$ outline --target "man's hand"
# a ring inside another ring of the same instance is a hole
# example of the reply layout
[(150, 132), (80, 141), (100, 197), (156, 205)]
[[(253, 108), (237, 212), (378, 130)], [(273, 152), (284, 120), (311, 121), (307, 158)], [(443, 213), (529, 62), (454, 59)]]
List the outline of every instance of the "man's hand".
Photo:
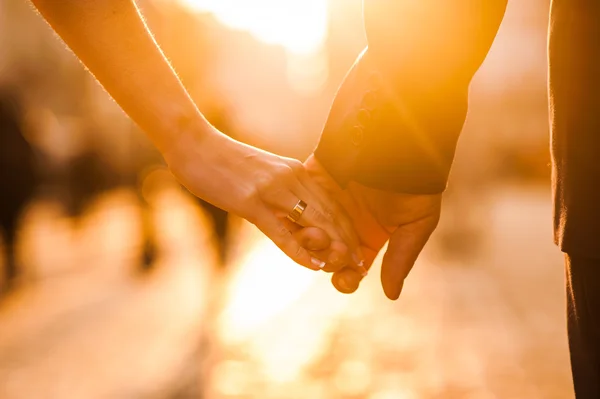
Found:
[[(389, 299), (396, 300), (400, 295), (404, 281), (431, 234), (435, 229), (439, 220), (441, 207), (441, 195), (420, 195), (398, 194), (373, 189), (351, 182), (347, 189), (342, 190), (316, 159), (312, 155), (304, 164), (312, 178), (326, 190), (344, 209), (350, 217), (360, 241), (361, 248), (365, 257), (365, 266), (369, 269), (377, 255), (386, 242), (390, 241), (387, 251), (383, 259), (381, 279), (384, 292)], [(332, 283), (340, 292), (349, 293), (356, 291), (363, 277), (353, 269), (345, 268), (333, 273)]]

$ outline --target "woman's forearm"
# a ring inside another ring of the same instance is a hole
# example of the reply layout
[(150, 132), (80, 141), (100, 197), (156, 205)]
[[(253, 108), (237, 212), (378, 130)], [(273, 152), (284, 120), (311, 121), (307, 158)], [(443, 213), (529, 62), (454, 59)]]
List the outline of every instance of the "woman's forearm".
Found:
[(317, 271), (327, 265), (324, 261), (313, 258), (292, 234), (285, 216), (304, 201), (306, 210), (296, 222), (300, 225), (318, 227), (332, 240), (345, 244), (334, 262), (338, 268), (353, 264), (362, 274), (366, 271), (360, 262), (349, 258), (350, 251), (362, 260), (358, 240), (350, 222), (322, 189), (311, 181), (300, 162), (280, 157), (227, 138), (211, 127), (198, 110), (148, 30), (133, 0), (31, 0), (42, 15), (123, 109), (148, 135), (162, 153), (171, 170), (181, 183), (194, 194), (225, 210), (235, 213), (249, 220), (274, 241), (284, 252), (298, 263)]
[(32, 2), (52, 27), (122, 108), (148, 135), (155, 145), (163, 152), (167, 152), (178, 139), (178, 135), (187, 130), (196, 130), (195, 134), (210, 134), (210, 126), (198, 110), (169, 63), (162, 53), (145, 24), (133, 0), (32, 0)]

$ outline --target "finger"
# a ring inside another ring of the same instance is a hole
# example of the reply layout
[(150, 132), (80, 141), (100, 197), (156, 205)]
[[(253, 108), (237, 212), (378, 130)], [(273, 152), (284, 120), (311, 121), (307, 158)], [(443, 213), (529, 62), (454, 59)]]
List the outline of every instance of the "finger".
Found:
[(326, 233), (321, 229), (314, 227), (301, 227), (288, 221), (283, 222), (288, 225), (294, 236), (303, 248), (307, 249), (313, 257), (325, 262), (321, 270), (328, 272), (335, 272), (348, 265), (347, 259), (348, 255), (348, 249), (346, 245), (338, 241), (332, 241)]
[(331, 239), (325, 231), (316, 227), (304, 227), (285, 221), (285, 225), (293, 225), (288, 227), (297, 241), (298, 241), (301, 246), (309, 251), (316, 253), (320, 251), (325, 251), (331, 246)]
[(319, 199), (309, 190), (305, 188), (298, 178), (297, 171), (304, 168), (301, 163), (290, 160), (290, 173), (285, 175), (280, 186), (275, 189), (268, 189), (263, 191), (260, 195), (262, 200), (268, 205), (272, 206), (275, 212), (277, 217), (288, 217), (296, 208), (300, 201), (306, 204), (299, 217), (294, 222), (302, 226), (318, 227), (322, 229), (333, 239), (337, 239), (341, 241), (342, 237), (334, 225), (332, 216), (328, 211), (324, 211), (325, 208)]
[(320, 260), (313, 258), (305, 248), (303, 248), (286, 225), (268, 209), (266, 208), (256, 211), (252, 222), (268, 237), (291, 259), (297, 263), (312, 270), (320, 270), (322, 262)]
[(363, 276), (354, 269), (346, 267), (340, 270), (332, 275), (331, 281), (336, 290), (340, 292), (345, 294), (349, 294), (355, 292), (358, 288), (363, 277)]
[(330, 246), (328, 249), (319, 251), (311, 251), (311, 254), (315, 257), (326, 261), (326, 264), (323, 268), (324, 271), (330, 273), (337, 272), (343, 268), (348, 267), (355, 269), (355, 265), (348, 262), (348, 247), (344, 243), (337, 241), (332, 241)]
[(387, 250), (383, 258), (381, 277), (382, 284), (385, 294), (389, 299), (394, 300), (398, 299), (402, 290), (404, 281), (408, 275), (418, 257), (435, 228), (438, 220), (434, 217), (429, 217), (405, 226), (400, 226), (391, 236)]
[[(307, 190), (298, 181), (296, 186), (293, 189), (295, 194), (303, 198), (307, 198), (307, 203), (306, 208), (296, 223), (303, 226), (308, 226), (317, 227), (327, 234), (331, 239), (330, 243), (335, 244), (330, 259), (329, 254), (323, 258), (339, 267), (349, 264), (353, 262), (350, 256), (350, 252), (348, 248), (352, 241), (343, 236), (338, 230), (334, 223), (333, 219), (330, 215), (323, 211), (318, 200)], [(319, 248), (322, 250), (327, 248)]]
[[(321, 228), (339, 245), (329, 259), (333, 267), (330, 271), (338, 270), (341, 267), (347, 265), (354, 267), (361, 273), (365, 273), (364, 262), (357, 238), (353, 231), (352, 227), (347, 228), (353, 233), (348, 234), (338, 228), (340, 221), (344, 220), (343, 215), (334, 219), (332, 213), (322, 211), (322, 204), (316, 196), (302, 185), (298, 179), (298, 185), (293, 188), (295, 194), (304, 198), (309, 198), (311, 203), (308, 203), (306, 209), (299, 220), (299, 224), (316, 226)], [(311, 204), (318, 204), (312, 207)], [(339, 247), (340, 251), (336, 251)]]
[[(354, 269), (350, 268), (343, 268), (333, 274), (332, 279), (332, 284), (339, 292), (348, 294), (356, 291), (359, 287), (362, 280), (366, 277), (367, 273), (361, 273)], [(366, 256), (365, 265), (367, 272), (369, 271), (379, 251), (364, 247), (362, 249)]]
[[(276, 217), (289, 219), (289, 217), (301, 201), (306, 204), (299, 217), (293, 223), (305, 227), (317, 227), (323, 230), (333, 239), (342, 240), (332, 221), (321, 209), (319, 201), (316, 200), (310, 192), (305, 189), (295, 175), (292, 175), (286, 183), (284, 187), (271, 191), (262, 194), (261, 197), (264, 202), (272, 207)], [(289, 227), (289, 222), (285, 222)]]
[(337, 270), (341, 267), (350, 264), (354, 264), (361, 272), (365, 271), (363, 267), (359, 265), (361, 259), (352, 259), (351, 255), (346, 246), (347, 242), (353, 242), (354, 238), (343, 238), (335, 225), (331, 215), (325, 213), (322, 209), (322, 204), (310, 191), (305, 188), (299, 180), (296, 175), (291, 175), (286, 178), (286, 185), (279, 189), (270, 191), (263, 192), (261, 195), (262, 200), (267, 204), (273, 207), (276, 216), (283, 218), (288, 216), (296, 206), (301, 199), (307, 205), (296, 223), (302, 226), (318, 227), (325, 231), (333, 241), (338, 242), (332, 252), (324, 260), (331, 263), (326, 270), (331, 271)]
[(303, 168), (297, 171), (298, 178), (300, 182), (319, 202), (323, 208), (325, 214), (329, 214), (337, 227), (337, 230), (344, 242), (348, 243), (351, 249), (356, 255), (355, 263), (359, 263), (364, 260), (364, 256), (360, 248), (359, 239), (349, 216), (335, 200), (331, 199), (328, 193), (317, 182), (312, 179), (306, 170)]
[[(286, 186), (281, 187), (272, 191), (268, 191), (261, 194), (261, 198), (266, 204), (270, 206), (275, 213), (275, 216), (281, 218), (287, 218), (294, 210), (300, 201), (307, 203), (307, 198), (300, 196), (293, 191), (290, 187), (297, 184), (296, 179), (293, 175)], [(310, 226), (300, 220), (301, 218), (295, 222), (302, 226)]]

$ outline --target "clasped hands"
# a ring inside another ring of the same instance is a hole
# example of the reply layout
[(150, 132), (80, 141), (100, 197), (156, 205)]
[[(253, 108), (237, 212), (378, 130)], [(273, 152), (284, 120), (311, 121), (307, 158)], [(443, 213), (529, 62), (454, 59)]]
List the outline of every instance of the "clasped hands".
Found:
[[(391, 193), (370, 188), (351, 182), (345, 189), (341, 189), (313, 155), (304, 163), (275, 155), (230, 139), (216, 130), (211, 134), (183, 136), (164, 156), (171, 170), (181, 183), (195, 195), (227, 211), (237, 214), (253, 223), (295, 262), (311, 269), (333, 273), (332, 284), (342, 293), (352, 293), (356, 290), (382, 247), (390, 241), (383, 259), (381, 281), (386, 296), (394, 301), (399, 297), (404, 281), (421, 251), (436, 227), (440, 216), (441, 195), (415, 195)], [(296, 223), (289, 221), (287, 217), (301, 199), (306, 206)]]
[[(416, 260), (438, 223), (441, 209), (441, 195), (420, 195), (398, 194), (370, 188), (351, 182), (346, 189), (342, 189), (327, 172), (315, 157), (311, 156), (304, 164), (307, 173), (341, 208), (344, 217), (349, 218), (358, 240), (360, 250), (364, 256), (364, 267), (368, 270), (385, 243), (390, 241), (383, 259), (381, 274), (381, 283), (386, 296), (393, 301), (399, 298), (405, 280)], [(332, 283), (340, 292), (351, 293), (357, 290), (364, 276), (350, 265), (332, 268)], [(302, 244), (319, 255), (336, 249), (329, 246), (328, 237), (315, 228), (298, 228), (296, 234)]]

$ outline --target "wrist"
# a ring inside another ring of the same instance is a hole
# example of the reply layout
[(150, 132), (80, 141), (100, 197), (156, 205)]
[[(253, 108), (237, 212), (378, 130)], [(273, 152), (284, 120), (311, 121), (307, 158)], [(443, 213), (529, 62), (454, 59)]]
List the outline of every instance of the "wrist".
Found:
[(219, 146), (218, 142), (226, 138), (224, 135), (207, 122), (203, 120), (199, 121), (191, 121), (186, 118), (182, 118), (175, 130), (170, 142), (166, 143), (159, 149), (168, 165), (184, 162), (191, 156), (198, 157), (205, 153), (210, 153), (215, 150)]

